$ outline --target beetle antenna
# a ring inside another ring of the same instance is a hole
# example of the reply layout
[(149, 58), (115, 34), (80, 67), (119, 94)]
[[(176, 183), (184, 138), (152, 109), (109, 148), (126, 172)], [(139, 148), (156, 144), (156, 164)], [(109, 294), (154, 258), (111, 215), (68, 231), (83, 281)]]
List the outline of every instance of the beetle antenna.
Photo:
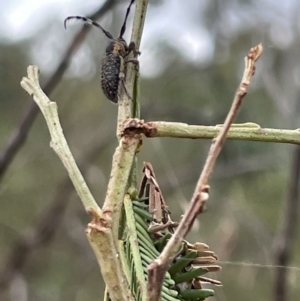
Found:
[[(64, 21), (64, 26), (66, 30), (67, 28), (67, 24), (70, 20), (74, 20), (81, 21), (88, 25), (92, 25), (96, 27), (101, 29), (104, 34), (110, 39), (114, 39), (112, 35), (101, 26), (101, 25), (94, 21), (85, 17), (79, 16), (68, 16)], [(126, 17), (127, 19), (127, 14)]]
[(126, 28), (126, 24), (128, 16), (130, 12), (131, 5), (133, 4), (135, 0), (131, 0), (131, 1), (127, 9), (124, 22), (121, 28), (120, 34), (119, 38), (122, 38), (124, 33), (125, 33)]

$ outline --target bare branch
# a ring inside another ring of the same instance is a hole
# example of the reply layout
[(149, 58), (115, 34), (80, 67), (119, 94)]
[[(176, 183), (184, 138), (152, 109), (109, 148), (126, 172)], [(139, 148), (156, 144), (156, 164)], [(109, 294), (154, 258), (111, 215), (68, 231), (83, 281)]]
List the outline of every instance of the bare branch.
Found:
[[(42, 112), (44, 116), (51, 135), (51, 145), (60, 158), (68, 172), (71, 179), (77, 191), (86, 210), (93, 218), (92, 222), (88, 225), (87, 234), (89, 241), (94, 251), (100, 265), (103, 278), (107, 285), (109, 294), (112, 301), (128, 301), (132, 298), (123, 272), (118, 254), (118, 249), (112, 233), (111, 224), (111, 219), (113, 207), (111, 211), (107, 210), (102, 211), (98, 206), (88, 188), (77, 166), (66, 141), (59, 120), (57, 110), (57, 106), (55, 102), (51, 102), (41, 89), (38, 80), (38, 68), (35, 66), (28, 66), (28, 78), (23, 78), (20, 85), (32, 96)], [(132, 145), (130, 141), (132, 137), (134, 142), (140, 140), (135, 138), (140, 134), (125, 134), (119, 150), (120, 158), (124, 158), (126, 154), (127, 149), (133, 149)], [(133, 159), (134, 154), (130, 155)]]
[[(134, 122), (138, 130), (150, 138), (159, 137), (185, 138), (192, 139), (214, 139), (220, 132), (223, 125), (209, 126), (195, 125), (191, 125), (184, 123), (159, 121), (151, 122), (145, 122), (141, 119), (138, 124), (135, 120)], [(296, 129), (292, 130), (284, 129), (262, 128), (257, 124), (250, 122), (237, 124), (232, 124), (227, 134), (226, 139), (235, 140), (257, 141), (264, 142), (287, 143), (300, 145), (300, 129)], [(134, 128), (129, 119), (124, 128)]]
[[(99, 216), (94, 212), (90, 212), (93, 216), (93, 220), (89, 225), (87, 231), (87, 235), (96, 255), (101, 267), (102, 274), (108, 289), (109, 297), (112, 301), (124, 300), (129, 300), (132, 296), (128, 289), (128, 284), (120, 263), (118, 235), (119, 231), (121, 210), (125, 194), (128, 187), (128, 181), (136, 153), (141, 143), (141, 135), (131, 131), (123, 130), (124, 120), (131, 117), (131, 100), (125, 91), (122, 91), (119, 101), (118, 123), (117, 128), (117, 135), (119, 139), (119, 145), (114, 153), (111, 173), (103, 209), (104, 217)], [(147, 8), (148, 0), (136, 1), (136, 7), (132, 35), (131, 41), (134, 41), (136, 47), (139, 47)], [(137, 71), (133, 65), (128, 65), (126, 75), (126, 86), (128, 91), (132, 95), (136, 73)]]
[(120, 143), (115, 152), (113, 157), (112, 168), (110, 178), (108, 185), (106, 196), (103, 207), (103, 212), (110, 212), (111, 214), (113, 233), (116, 241), (118, 240), (119, 218), (120, 218), (121, 210), (122, 205), (125, 194), (128, 187), (128, 180), (130, 172), (134, 159), (136, 153), (138, 148), (141, 143), (141, 139), (140, 135), (136, 134), (132, 136), (127, 135), (121, 138)]
[[(140, 44), (144, 25), (148, 3), (148, 0), (141, 0), (136, 2), (136, 7), (133, 26), (132, 30), (131, 41), (135, 43), (136, 48), (139, 49)], [(123, 93), (120, 98), (118, 105), (118, 117), (117, 132), (117, 136), (120, 138), (123, 128), (124, 121), (132, 117), (132, 101), (125, 92)], [(133, 96), (134, 85), (135, 79), (137, 72), (136, 68), (133, 64), (129, 64), (126, 71), (126, 86), (129, 93)]]
[(111, 227), (111, 213), (104, 211), (106, 216), (102, 218), (98, 216), (98, 213), (91, 210), (90, 213), (93, 217), (93, 220), (89, 223), (86, 231), (87, 237), (93, 249), (101, 269), (102, 275), (108, 290), (110, 300), (115, 301), (133, 301), (131, 293), (129, 290), (127, 281), (123, 271), (117, 246), (115, 244)]
[[(117, 131), (118, 138), (121, 139), (119, 146), (116, 150), (113, 158), (111, 174), (107, 192), (103, 208), (103, 210), (112, 212), (112, 226), (116, 244), (117, 246), (119, 221), (122, 204), (128, 184), (129, 175), (137, 149), (141, 142), (140, 139), (141, 139), (140, 135), (128, 135), (134, 138), (126, 138), (126, 132), (123, 131), (124, 121), (131, 117), (131, 100), (125, 92), (124, 90), (117, 105), (119, 105)], [(139, 47), (145, 19), (148, 0), (142, 0), (140, 1), (136, 1), (136, 6), (131, 41), (135, 43), (136, 47)], [(131, 63), (127, 68), (126, 81), (127, 90), (132, 94), (135, 77), (137, 71)]]
[(235, 117), (243, 99), (245, 96), (252, 77), (255, 71), (255, 66), (254, 64), (261, 54), (263, 49), (261, 44), (251, 49), (245, 59), (245, 70), (240, 84), (236, 92), (232, 105), (221, 130), (216, 139), (213, 140), (207, 159), (197, 184), (189, 207), (183, 217), (179, 225), (174, 234), (170, 239), (159, 257), (151, 263), (151, 264), (148, 268), (149, 273), (148, 282), (148, 301), (156, 301), (160, 300), (161, 290), (161, 285), (157, 285), (158, 283), (162, 283), (165, 273), (175, 257), (182, 241), (191, 228), (197, 215), (203, 211), (204, 205), (209, 196), (209, 191), (208, 180), (218, 156), (226, 139), (226, 135)]
[(60, 123), (57, 110), (57, 106), (55, 102), (50, 101), (39, 85), (39, 77), (38, 75), (39, 71), (37, 66), (29, 66), (27, 70), (28, 72), (28, 77), (23, 77), (21, 84), (24, 90), (30, 94), (39, 107), (45, 118), (51, 137), (51, 146), (60, 158), (65, 167), (82, 202), (88, 212), (91, 208), (101, 216), (103, 214), (94, 199), (78, 168), (66, 141)]

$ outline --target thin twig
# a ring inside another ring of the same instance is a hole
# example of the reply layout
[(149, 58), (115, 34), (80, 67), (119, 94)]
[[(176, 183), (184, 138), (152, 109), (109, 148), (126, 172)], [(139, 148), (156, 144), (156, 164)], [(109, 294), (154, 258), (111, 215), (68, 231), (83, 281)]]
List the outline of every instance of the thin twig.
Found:
[[(110, 297), (112, 301), (128, 301), (132, 299), (121, 264), (111, 227), (111, 212), (101, 210), (95, 201), (86, 184), (77, 166), (66, 141), (58, 118), (57, 106), (55, 102), (51, 102), (41, 89), (38, 80), (38, 68), (35, 66), (28, 66), (28, 78), (23, 78), (20, 85), (31, 95), (38, 105), (44, 116), (51, 135), (51, 145), (60, 158), (66, 169), (86, 210), (93, 218), (92, 222), (88, 225), (87, 232), (87, 236), (96, 256), (100, 266), (103, 278), (107, 286)], [(135, 137), (140, 135), (133, 133), (128, 136), (125, 132), (123, 142), (123, 150), (126, 154), (126, 148), (130, 143), (130, 136), (135, 142)], [(120, 152), (122, 158), (122, 148)]]
[[(156, 137), (188, 138), (189, 139), (211, 139), (216, 137), (220, 131), (222, 127), (221, 125), (211, 126), (193, 125), (189, 125), (185, 123), (156, 121), (154, 122), (150, 122), (140, 123), (139, 127), (146, 136), (151, 138)], [(257, 141), (264, 142), (287, 143), (300, 145), (300, 129), (288, 130), (290, 129), (277, 129), (260, 127), (258, 124), (247, 122), (248, 123), (236, 124), (232, 124), (227, 134), (226, 139), (236, 140)]]
[(93, 220), (89, 223), (86, 231), (87, 237), (93, 249), (99, 264), (101, 268), (101, 272), (108, 291), (110, 300), (115, 301), (133, 301), (131, 293), (129, 290), (125, 275), (120, 260), (118, 245), (116, 246), (111, 229), (111, 220), (108, 213), (103, 218), (99, 218), (98, 214), (90, 210), (90, 214), (93, 215)]
[[(140, 0), (136, 2), (136, 6), (134, 19), (131, 38), (131, 42), (135, 43), (137, 49), (139, 49), (143, 31), (146, 14), (148, 4), (148, 0)], [(124, 121), (132, 117), (132, 101), (127, 94), (123, 92), (119, 99), (118, 108), (117, 137), (120, 139), (123, 129), (123, 125)], [(138, 71), (133, 64), (128, 64), (126, 71), (126, 86), (129, 94), (133, 96), (133, 92), (134, 88), (135, 78)]]
[(113, 157), (113, 164), (109, 183), (103, 208), (103, 215), (98, 215), (97, 212), (89, 211), (93, 218), (92, 222), (88, 225), (87, 232), (87, 236), (100, 265), (103, 278), (106, 284), (110, 299), (113, 301), (128, 301), (133, 299), (128, 288), (128, 284), (120, 261), (118, 236), (119, 228), (119, 222), (121, 207), (126, 190), (131, 167), (138, 147), (141, 139), (139, 134), (125, 132), (122, 137)]
[[(39, 111), (38, 107), (35, 102), (30, 102), (23, 115), (21, 119), (13, 131), (6, 146), (0, 155), (0, 179), (3, 177), (8, 167), (25, 141), (33, 123), (38, 115)], [(48, 95), (50, 95), (60, 81), (69, 64), (71, 58), (73, 54), (78, 48), (84, 39), (86, 35), (89, 31), (91, 27), (83, 26), (73, 39), (70, 45), (63, 56), (57, 68), (47, 82), (42, 86), (42, 90)], [(98, 18), (105, 14), (116, 2), (116, 0), (107, 0), (101, 7), (101, 8), (91, 15), (90, 14), (89, 18), (94, 19)], [(62, 27), (63, 30), (63, 24)]]
[(87, 211), (92, 209), (102, 215), (102, 213), (99, 207), (95, 201), (77, 166), (63, 134), (58, 115), (57, 104), (51, 101), (42, 90), (39, 84), (39, 71), (37, 66), (29, 66), (27, 70), (28, 72), (28, 77), (23, 77), (21, 84), (24, 90), (29, 93), (37, 104), (44, 116), (51, 136), (51, 145), (63, 163), (84, 206)]
[[(120, 140), (119, 146), (116, 150), (113, 158), (111, 174), (103, 209), (105, 211), (112, 212), (112, 226), (115, 239), (117, 246), (119, 223), (123, 199), (128, 185), (128, 179), (137, 149), (140, 144), (140, 136), (134, 136), (135, 138), (129, 139), (124, 136), (123, 126), (125, 120), (131, 117), (131, 101), (124, 90), (119, 101), (118, 122), (117, 128), (118, 136)], [(131, 41), (135, 41), (136, 47), (139, 47), (145, 19), (148, 0), (136, 1), (136, 6)], [(132, 94), (135, 77), (135, 66), (128, 66), (126, 76), (126, 82), (127, 90)]]
[[(124, 120), (131, 117), (131, 100), (123, 90), (119, 100), (118, 124), (117, 127), (117, 135), (119, 139), (119, 145), (114, 153), (111, 173), (103, 208), (104, 218), (98, 217), (96, 212), (91, 212), (94, 217), (87, 230), (87, 236), (95, 252), (101, 267), (103, 277), (107, 286), (109, 297), (112, 301), (125, 300), (133, 299), (129, 289), (124, 272), (122, 268), (118, 249), (119, 247), (118, 235), (119, 231), (121, 210), (123, 201), (128, 185), (129, 178), (137, 150), (141, 143), (141, 135), (134, 132), (123, 130), (123, 126)], [(131, 41), (135, 42), (136, 47), (139, 47), (146, 11), (148, 0), (136, 1), (136, 7)], [(126, 84), (127, 90), (132, 96), (136, 71), (133, 66), (128, 66), (126, 74)], [(106, 261), (110, 261), (110, 266)]]
[[(111, 301), (127, 301), (132, 300), (132, 295), (128, 288), (128, 284), (125, 277), (118, 254), (118, 240), (119, 214), (123, 199), (126, 189), (130, 171), (137, 149), (140, 144), (140, 135), (129, 131), (124, 131), (121, 136), (120, 144), (115, 153), (113, 160), (112, 175), (110, 179), (108, 190), (104, 205), (103, 212), (97, 205), (78, 169), (67, 144), (62, 131), (58, 117), (56, 103), (50, 101), (40, 88), (38, 80), (38, 69), (35, 65), (28, 68), (28, 78), (24, 78), (21, 82), (22, 87), (31, 95), (39, 106), (46, 120), (51, 136), (51, 145), (59, 156), (68, 172), (71, 179), (87, 211), (92, 215), (93, 219), (87, 229), (87, 236), (98, 260), (104, 280), (106, 284)], [(135, 23), (141, 28), (145, 17), (145, 7), (142, 5), (147, 1), (139, 1), (137, 7), (142, 6), (135, 12), (140, 14), (139, 21)], [(135, 37), (132, 39), (139, 41), (141, 37)], [(141, 35), (142, 28), (137, 31)], [(133, 88), (134, 77), (131, 84)], [(136, 46), (140, 43), (136, 42)]]
[(95, 211), (89, 211), (93, 218), (92, 222), (88, 225), (87, 232), (87, 236), (101, 267), (102, 275), (107, 286), (109, 297), (112, 301), (127, 301), (132, 300), (132, 296), (128, 288), (128, 284), (120, 261), (118, 236), (121, 207), (126, 190), (131, 167), (137, 150), (141, 142), (141, 135), (125, 131), (123, 135), (113, 157), (112, 169), (105, 200), (103, 207), (103, 216), (99, 216)]
[(128, 179), (133, 161), (138, 148), (141, 142), (140, 136), (138, 134), (133, 136), (125, 136), (121, 138), (120, 143), (115, 152), (113, 158), (111, 174), (103, 207), (103, 211), (111, 213), (113, 233), (116, 241), (118, 240), (119, 221), (123, 199), (126, 192)]
[(290, 182), (290, 187), (288, 193), (287, 199), (285, 203), (285, 209), (283, 212), (283, 224), (275, 245), (274, 265), (277, 266), (275, 273), (274, 290), (273, 289), (274, 297), (274, 301), (284, 301), (288, 300), (287, 294), (288, 292), (287, 281), (288, 275), (288, 270), (280, 268), (289, 265), (289, 262), (292, 255), (293, 246), (294, 246), (296, 237), (297, 225), (299, 217), (299, 192), (300, 166), (300, 147), (297, 147), (294, 151), (294, 155), (292, 161), (291, 175)]
[(161, 284), (164, 278), (165, 273), (175, 257), (182, 241), (191, 228), (195, 219), (203, 210), (204, 205), (209, 196), (209, 191), (208, 180), (218, 156), (226, 139), (226, 135), (235, 117), (243, 99), (245, 96), (252, 77), (254, 75), (255, 67), (254, 63), (258, 59), (262, 52), (262, 44), (252, 48), (251, 48), (248, 54), (245, 58), (245, 68), (241, 83), (240, 84), (235, 95), (232, 105), (221, 130), (216, 139), (213, 140), (207, 159), (197, 184), (189, 207), (183, 217), (179, 225), (174, 234), (168, 242), (160, 256), (152, 262), (148, 269), (149, 274), (148, 281), (148, 301), (156, 301), (160, 300), (161, 290)]

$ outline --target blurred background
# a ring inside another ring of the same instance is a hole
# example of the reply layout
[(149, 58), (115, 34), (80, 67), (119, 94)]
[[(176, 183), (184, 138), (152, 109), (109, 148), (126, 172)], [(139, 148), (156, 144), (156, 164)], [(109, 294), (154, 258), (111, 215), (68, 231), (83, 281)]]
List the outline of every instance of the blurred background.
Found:
[[(49, 145), (49, 134), (44, 120), (31, 99), (19, 85), (29, 63), (40, 66), (41, 82), (51, 100), (58, 102), (60, 116), (66, 138), (97, 201), (101, 205), (105, 195), (111, 167), (111, 158), (117, 144), (115, 135), (117, 107), (105, 98), (100, 87), (100, 64), (109, 41), (99, 30), (82, 26), (80, 22), (63, 29), (63, 21), (69, 15), (91, 16), (115, 36), (118, 36), (128, 2), (124, 0), (43, 0), (0, 0), (0, 259), (0, 299), (15, 301), (67, 301), (101, 300), (104, 288), (97, 262), (85, 236), (85, 227), (89, 221), (60, 161)], [(236, 122), (256, 122), (262, 127), (295, 129), (299, 127), (300, 49), (300, 2), (296, 0), (279, 1), (231, 0), (223, 1), (195, 0), (150, 0), (141, 47), (141, 117), (148, 121), (155, 120), (176, 121), (192, 124), (215, 125), (223, 122), (241, 78), (244, 65), (244, 57), (251, 47), (262, 42), (265, 52), (257, 64), (257, 71)], [(300, 248), (298, 216), (298, 181), (300, 151), (293, 145), (230, 140), (226, 142), (211, 179), (211, 193), (206, 212), (198, 218), (188, 240), (205, 242), (218, 254), (223, 270), (211, 276), (222, 281), (225, 286), (216, 288), (216, 297), (209, 299), (223, 301), (300, 300)], [(151, 161), (174, 220), (180, 219), (191, 197), (206, 157), (211, 140), (177, 140), (169, 138), (155, 139), (144, 139), (143, 147), (138, 157), (141, 171), (143, 161)], [(133, 10), (129, 18), (125, 39), (130, 38)], [(288, 265), (282, 269), (276, 265)]]

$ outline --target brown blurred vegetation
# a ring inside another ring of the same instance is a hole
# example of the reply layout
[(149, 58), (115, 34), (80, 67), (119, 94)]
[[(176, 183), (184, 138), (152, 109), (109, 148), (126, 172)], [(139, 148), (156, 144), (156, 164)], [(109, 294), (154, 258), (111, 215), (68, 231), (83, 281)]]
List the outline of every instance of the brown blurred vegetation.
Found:
[[(250, 47), (260, 42), (264, 43), (265, 51), (257, 66), (257, 73), (236, 122), (255, 122), (263, 127), (290, 128), (299, 128), (298, 116), (300, 112), (299, 90), (300, 82), (300, 24), (296, 17), (286, 19), (277, 7), (263, 7), (268, 17), (267, 22), (261, 7), (254, 1), (227, 1), (222, 4), (208, 3), (203, 11), (199, 11), (199, 24), (209, 32), (214, 42), (213, 59), (204, 66), (184, 60), (179, 52), (163, 41), (153, 46), (160, 55), (153, 64), (168, 63), (163, 73), (154, 78), (141, 78), (141, 117), (146, 120), (178, 121), (193, 124), (215, 125), (223, 122), (241, 76), (244, 56)], [(39, 239), (48, 241), (40, 247), (38, 242), (33, 243), (24, 265), (13, 276), (1, 273), (0, 300), (29, 300), (58, 301), (62, 300), (91, 301), (102, 299), (103, 285), (98, 265), (85, 237), (85, 226), (89, 219), (68, 180), (64, 168), (49, 145), (49, 135), (43, 118), (39, 116), (35, 122), (25, 143), (6, 172), (0, 187), (0, 274), (8, 262), (14, 247), (21, 239), (30, 240), (36, 226), (52, 216), (49, 211), (54, 201), (62, 217), (48, 220), (54, 231), (47, 240), (48, 230), (44, 228)], [(248, 262), (266, 265), (274, 263), (274, 244), (282, 223), (283, 211), (288, 192), (293, 150), (296, 146), (242, 141), (227, 141), (219, 159), (211, 180), (211, 194), (206, 213), (199, 217), (196, 226), (188, 238), (192, 241), (201, 241), (207, 243), (218, 254), (221, 261)], [(100, 205), (105, 194), (111, 165), (111, 157), (117, 144), (115, 135), (117, 107), (105, 99), (100, 89), (98, 73), (91, 78), (65, 77), (49, 97), (58, 103), (60, 116), (64, 131), (75, 158), (80, 161), (88, 183)], [(179, 219), (191, 196), (211, 141), (201, 140), (180, 140), (164, 138), (145, 140), (139, 158), (140, 169), (144, 160), (152, 163), (174, 219)], [(47, 35), (47, 26), (35, 38), (14, 44), (0, 43), (0, 151), (5, 147), (13, 130), (31, 99), (21, 89), (19, 83), (29, 63), (34, 63), (29, 53), (38, 38)], [(216, 289), (215, 300), (228, 301), (273, 300), (274, 269), (224, 264), (222, 272), (213, 276), (223, 281), (224, 287)], [(96, 33), (91, 33), (84, 43), (93, 53), (94, 64), (98, 67), (107, 41)], [(289, 300), (298, 300), (300, 295), (300, 269), (291, 269), (288, 273)], [(239, 20), (245, 19), (243, 28), (227, 33), (226, 27), (230, 12)], [(296, 239), (293, 246), (293, 255), (289, 266), (300, 266), (300, 242)], [(289, 43), (284, 42), (285, 29), (292, 37)], [(61, 43), (61, 54), (69, 43), (63, 39)], [(118, 27), (119, 21), (112, 20), (111, 28)], [(274, 33), (278, 28), (282, 29), (275, 38)], [(299, 5), (295, 4), (294, 10), (299, 12)], [(119, 20), (119, 10), (113, 14)], [(9, 281), (3, 281), (3, 276), (8, 277)], [(299, 224), (295, 230), (299, 234)], [(47, 78), (41, 69), (42, 77)]]

